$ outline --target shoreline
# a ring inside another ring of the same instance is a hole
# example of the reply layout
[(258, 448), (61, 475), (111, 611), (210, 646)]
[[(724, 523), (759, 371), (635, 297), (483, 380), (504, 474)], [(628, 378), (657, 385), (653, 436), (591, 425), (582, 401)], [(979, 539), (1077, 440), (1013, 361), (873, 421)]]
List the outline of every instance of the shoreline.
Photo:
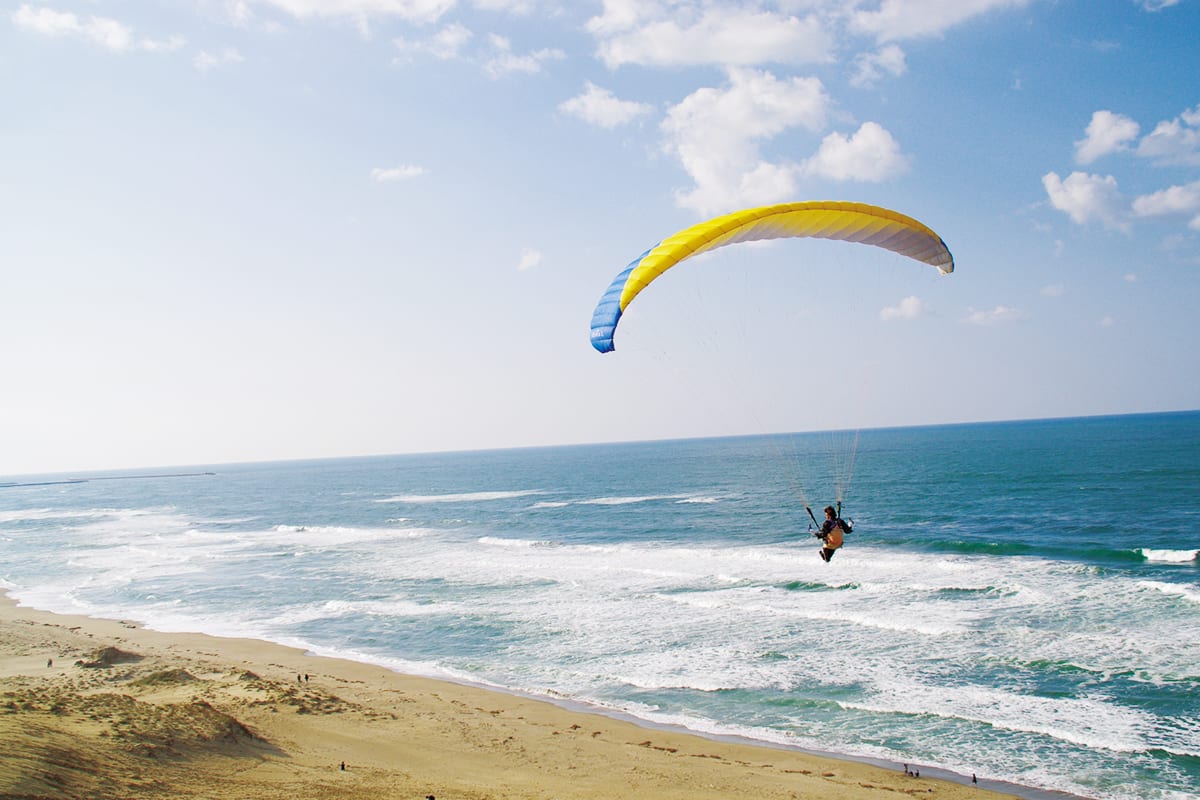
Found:
[(132, 622), (53, 613), (20, 606), (6, 591), (0, 594), (0, 748), (19, 757), (0, 769), (0, 797), (169, 796), (215, 796), (320, 797), (566, 798), (570, 797), (725, 798), (730, 796), (856, 798), (895, 797), (895, 792), (942, 798), (1068, 798), (1072, 795), (963, 776), (914, 764), (922, 777), (906, 776), (902, 765), (651, 723), (613, 709), (486, 686), (404, 674), (380, 665), (321, 655), (269, 641), (154, 631)]
[(312, 657), (376, 666), (394, 673), (415, 678), (502, 694), (538, 703), (547, 703), (574, 714), (605, 717), (651, 731), (661, 731), (715, 742), (761, 749), (791, 752), (826, 760), (854, 763), (886, 770), (903, 771), (905, 767), (915, 767), (923, 779), (960, 784), (979, 791), (971, 797), (1015, 797), (1024, 800), (1095, 800), (1089, 797), (1062, 791), (1036, 788), (996, 779), (979, 779), (973, 784), (970, 776), (950, 770), (911, 761), (906, 764), (881, 758), (826, 751), (730, 733), (705, 732), (680, 725), (649, 720), (619, 709), (570, 698), (526, 692), (501, 686), (462, 679), (400, 672), (384, 664), (365, 660), (360, 661), (342, 656), (316, 653), (304, 647), (282, 644), (268, 640), (254, 640), (304, 652)]

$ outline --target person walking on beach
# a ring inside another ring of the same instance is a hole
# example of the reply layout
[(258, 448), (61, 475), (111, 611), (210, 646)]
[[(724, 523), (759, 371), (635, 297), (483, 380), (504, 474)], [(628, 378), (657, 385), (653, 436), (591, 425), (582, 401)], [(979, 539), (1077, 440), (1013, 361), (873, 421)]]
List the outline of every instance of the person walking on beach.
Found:
[(831, 560), (836, 550), (842, 546), (844, 539), (844, 534), (852, 531), (851, 525), (838, 516), (837, 510), (832, 506), (828, 506), (824, 509), (825, 519), (819, 531), (815, 532), (814, 536), (822, 540), (823, 546), (819, 552), (820, 557), (827, 563)]

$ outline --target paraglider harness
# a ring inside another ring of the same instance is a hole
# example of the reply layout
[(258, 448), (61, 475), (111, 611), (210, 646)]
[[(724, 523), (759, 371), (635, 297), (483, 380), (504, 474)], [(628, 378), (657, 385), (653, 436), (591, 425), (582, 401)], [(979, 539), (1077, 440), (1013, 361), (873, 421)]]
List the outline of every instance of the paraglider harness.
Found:
[[(831, 550), (840, 548), (841, 544), (840, 538), (834, 545), (830, 545), (828, 539), (832, 531), (825, 531), (824, 526), (818, 522), (810, 507), (806, 503), (805, 508), (813, 524), (808, 528), (812, 533), (814, 524), (817, 530), (812, 534), (816, 537), (821, 539)], [(836, 528), (840, 528), (843, 533), (851, 533), (853, 530), (853, 520), (843, 520), (841, 514), (842, 504), (840, 500), (837, 501), (835, 517), (833, 521)]]

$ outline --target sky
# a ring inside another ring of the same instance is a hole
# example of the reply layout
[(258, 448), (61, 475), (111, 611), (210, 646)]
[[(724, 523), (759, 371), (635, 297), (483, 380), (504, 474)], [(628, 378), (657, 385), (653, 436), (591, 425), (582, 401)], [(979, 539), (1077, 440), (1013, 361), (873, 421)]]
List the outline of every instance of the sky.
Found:
[[(1200, 3), (1195, 0), (260, 0), (0, 0), (0, 476), (41, 473), (1200, 409)], [(614, 276), (656, 241), (702, 220), (748, 206), (812, 199), (870, 202), (906, 213), (938, 231), (956, 257), (952, 275), (868, 246), (805, 239), (728, 247), (667, 272), (628, 308), (609, 355), (589, 346), (591, 311)]]

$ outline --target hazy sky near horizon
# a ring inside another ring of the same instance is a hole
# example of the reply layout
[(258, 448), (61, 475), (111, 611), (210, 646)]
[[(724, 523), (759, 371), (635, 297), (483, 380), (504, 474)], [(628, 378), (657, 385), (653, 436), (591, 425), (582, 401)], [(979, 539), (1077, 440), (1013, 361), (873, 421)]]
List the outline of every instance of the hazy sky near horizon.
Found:
[[(1195, 0), (608, 0), (601, 2), (541, 0), (8, 0), (0, 9), (0, 475), (1187, 409), (1200, 408), (1200, 6)], [(957, 257), (952, 276), (872, 248), (807, 240), (730, 247), (666, 274), (631, 305), (609, 355), (594, 353), (587, 338), (592, 309), (615, 273), (662, 237), (707, 217), (746, 206), (803, 199), (853, 200), (889, 206), (934, 227)]]

